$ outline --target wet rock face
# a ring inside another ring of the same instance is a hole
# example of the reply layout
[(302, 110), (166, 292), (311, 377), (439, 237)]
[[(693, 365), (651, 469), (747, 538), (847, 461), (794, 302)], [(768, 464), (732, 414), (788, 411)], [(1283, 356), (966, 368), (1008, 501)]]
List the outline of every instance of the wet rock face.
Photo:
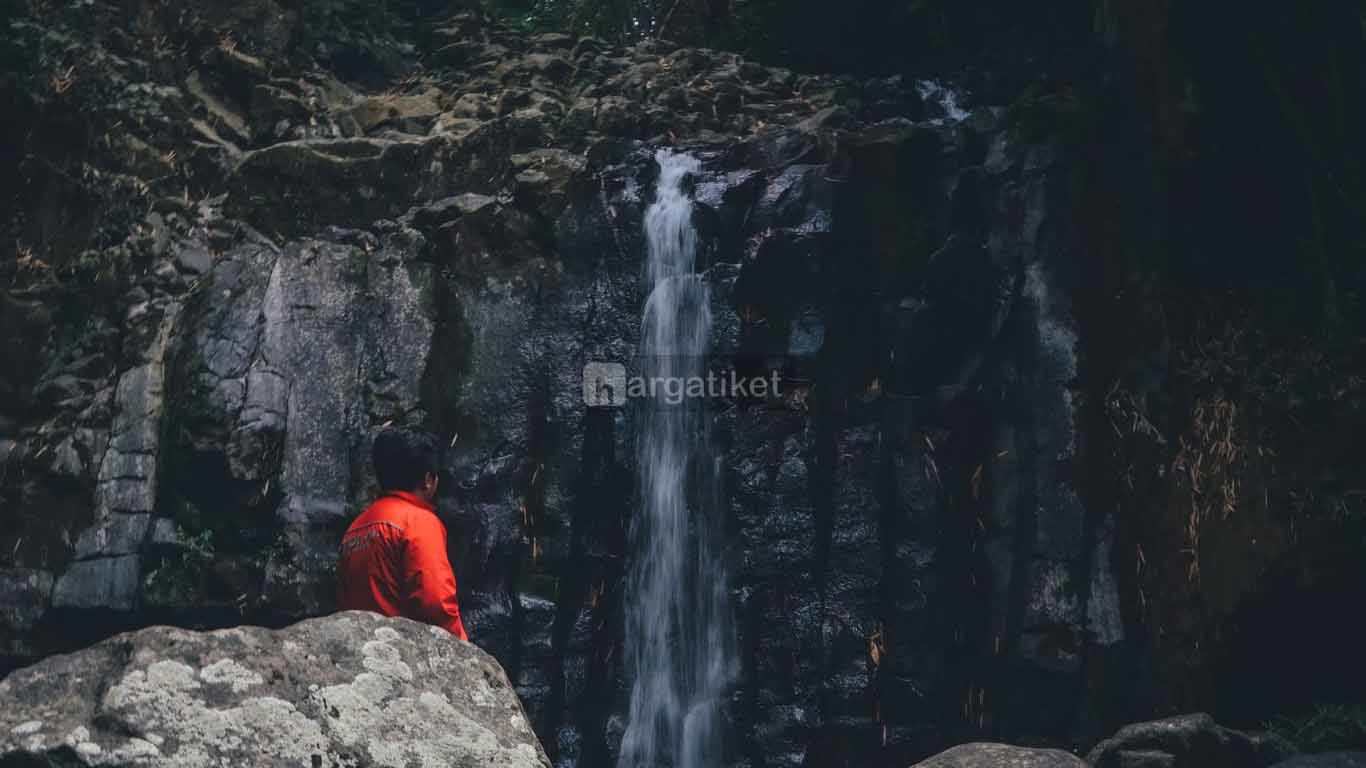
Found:
[[(345, 522), (373, 496), (368, 442), (385, 423), (423, 424), (448, 442), (440, 500), (472, 638), (500, 659), (555, 761), (610, 765), (623, 727), (621, 607), (634, 484), (633, 409), (587, 409), (581, 396), (584, 363), (632, 359), (640, 327), (643, 214), (654, 192), (656, 145), (684, 146), (703, 161), (691, 189), (705, 278), (711, 283), (714, 352), (783, 378), (781, 397), (709, 402), (722, 484), (739, 674), (725, 715), (734, 765), (904, 764), (972, 734), (1064, 739), (1085, 728), (1087, 661), (1106, 655), (1124, 638), (1109, 561), (1113, 525), (1077, 499), (1076, 326), (1068, 301), (1077, 260), (1065, 219), (1067, 166), (1048, 147), (1015, 144), (992, 109), (965, 116), (923, 109), (916, 87), (895, 79), (865, 84), (767, 69), (725, 54), (649, 42), (628, 50), (556, 36), (523, 37), (460, 13), (429, 26), (430, 37), (379, 59), (427, 67), (419, 78), (375, 84), (351, 75), (340, 54), (278, 49), (288, 34), (223, 41), (208, 14), (193, 55), (128, 69), (127, 41), (91, 39), (91, 57), (139, 84), (136, 99), (76, 88), (64, 103), (34, 94), (38, 122), (81, 104), (100, 114), (151, 113), (158, 120), (105, 121), (131, 152), (95, 156), (90, 194), (138, 179), (137, 214), (73, 248), (37, 237), (34, 246), (97, 268), (100, 290), (38, 272), (0, 310), (42, 338), (20, 350), (37, 370), (0, 376), (25, 407), (0, 404), (0, 495), (20, 518), (0, 539), (0, 654), (25, 660), (154, 621), (193, 625), (281, 624), (331, 609), (334, 550)], [(58, 16), (45, 22), (75, 39), (94, 34)]]
[(1072, 250), (1052, 212), (1064, 202), (1043, 149), (1012, 146), (984, 113), (970, 126), (951, 127), (895, 121), (840, 135), (844, 156), (812, 173), (798, 164), (760, 170), (748, 181), (756, 190), (733, 205), (766, 229), (751, 235), (718, 315), (718, 348), (784, 359), (793, 397), (780, 408), (740, 407), (717, 416), (727, 446), (735, 589), (745, 668), (732, 712), (754, 740), (750, 763), (799, 765), (810, 759), (911, 760), (987, 728), (1010, 734), (1047, 734), (1060, 739), (1080, 727), (1082, 660), (1108, 652), (1124, 636), (1108, 560), (1108, 522), (1083, 509), (1071, 480), (1078, 447), (1073, 410), (1077, 330), (1066, 301)]
[(216, 765), (489, 765), (510, 768), (548, 768), (549, 764), (503, 671), (491, 656), (435, 627), (365, 613), (346, 613), (306, 621), (278, 631), (247, 627), (200, 633), (163, 627), (118, 636), (79, 653), (52, 657), (0, 681), (0, 765), (174, 766), (181, 768)]
[[(381, 425), (420, 408), (418, 392), (432, 340), (431, 267), (416, 257), (424, 242), (417, 232), (395, 228), (383, 234), (328, 229), (317, 239), (291, 241), (278, 248), (268, 243), (247, 242), (224, 253), (191, 296), (178, 340), (172, 402), (165, 415), (172, 447), (166, 460), (169, 479), (161, 485), (163, 514), (182, 528), (210, 530), (215, 547), (245, 559), (252, 573), (242, 589), (239, 599), (268, 603), (286, 614), (316, 612), (330, 604), (333, 587), (330, 575), (338, 533), (350, 519), (354, 496), (369, 474), (367, 437)], [(167, 609), (192, 596), (155, 590)]]

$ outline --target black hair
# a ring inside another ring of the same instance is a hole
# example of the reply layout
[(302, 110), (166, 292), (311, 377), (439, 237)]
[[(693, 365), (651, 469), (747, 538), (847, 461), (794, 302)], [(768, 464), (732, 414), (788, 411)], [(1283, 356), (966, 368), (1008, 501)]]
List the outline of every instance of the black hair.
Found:
[(372, 460), (380, 488), (384, 491), (413, 491), (421, 485), (428, 473), (434, 474), (438, 473), (438, 444), (434, 437), (428, 433), (409, 429), (387, 428), (377, 435), (373, 443)]

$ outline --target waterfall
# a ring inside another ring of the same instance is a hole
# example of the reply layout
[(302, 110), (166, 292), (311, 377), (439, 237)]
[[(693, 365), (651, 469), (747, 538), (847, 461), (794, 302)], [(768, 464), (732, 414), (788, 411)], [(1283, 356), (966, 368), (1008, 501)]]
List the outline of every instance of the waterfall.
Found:
[(917, 84), (917, 90), (923, 99), (936, 103), (943, 112), (943, 116), (932, 119), (931, 123), (941, 125), (947, 123), (953, 124), (962, 122), (970, 116), (969, 112), (961, 107), (959, 103), (960, 96), (953, 88), (933, 80), (919, 80)]
[[(628, 723), (618, 762), (619, 768), (712, 768), (721, 762), (720, 704), (730, 677), (730, 630), (725, 580), (718, 550), (720, 535), (716, 461), (708, 444), (705, 402), (698, 398), (671, 398), (662, 390), (639, 404), (636, 438), (641, 506), (630, 527), (633, 556), (626, 605), (626, 665), (632, 681)], [(644, 279), (650, 291), (643, 310), (640, 352), (642, 377), (648, 382), (686, 381), (703, 375), (711, 325), (709, 286), (695, 271), (697, 243), (692, 217), (693, 204), (683, 183), (700, 165), (691, 156), (661, 150), (656, 156), (660, 169), (655, 201), (646, 212), (644, 226), (649, 250)]]

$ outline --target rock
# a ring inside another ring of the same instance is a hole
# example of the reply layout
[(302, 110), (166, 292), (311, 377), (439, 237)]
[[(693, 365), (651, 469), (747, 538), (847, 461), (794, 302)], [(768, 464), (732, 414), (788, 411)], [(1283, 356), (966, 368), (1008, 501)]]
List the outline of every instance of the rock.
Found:
[(56, 582), (52, 597), (52, 606), (58, 608), (105, 609), (120, 611), (130, 611), (135, 607), (140, 581), (140, 558), (136, 554), (79, 561), (71, 565)]
[(460, 40), (444, 46), (435, 52), (433, 56), (434, 62), (453, 67), (464, 67), (489, 54), (489, 46), (481, 42), (472, 40)]
[(598, 101), (592, 98), (578, 98), (569, 108), (561, 125), (562, 130), (581, 135), (593, 129)]
[(534, 47), (549, 50), (567, 50), (575, 48), (575, 39), (572, 35), (550, 32), (552, 33), (543, 33), (531, 36), (530, 41)]
[(151, 514), (114, 514), (82, 532), (75, 545), (75, 556), (79, 559), (86, 559), (97, 556), (127, 555), (137, 553), (147, 538), (147, 533), (151, 524)]
[(302, 97), (286, 87), (267, 83), (260, 83), (253, 87), (250, 102), (250, 118), (259, 138), (261, 133), (268, 133), (268, 138), (278, 140), (292, 137), (285, 133), (274, 129), (281, 124), (294, 125), (306, 123), (312, 115), (312, 111)]
[(471, 92), (462, 94), (451, 107), (451, 112), (455, 117), (487, 120), (497, 116), (497, 102), (484, 94)]
[(582, 156), (559, 149), (540, 149), (510, 157), (512, 165), (518, 172), (516, 177), (519, 187), (518, 193), (527, 195), (527, 206), (541, 210), (550, 219), (557, 217), (567, 202), (567, 188), (572, 178), (586, 168), (586, 161)]
[(211, 268), (213, 261), (213, 254), (199, 241), (187, 241), (176, 244), (175, 252), (176, 265), (181, 269), (193, 275), (203, 274)]
[(217, 765), (386, 765), (427, 766), (476, 765), (503, 768), (550, 768), (548, 761), (503, 670), (490, 655), (431, 626), (352, 611), (307, 621), (279, 630), (245, 627), (200, 633), (160, 626), (116, 637), (77, 653), (51, 657), (0, 681), (0, 764), (199, 767)]
[(173, 520), (169, 518), (158, 518), (153, 523), (149, 543), (155, 546), (179, 548), (184, 546), (184, 537)]
[(1175, 768), (1176, 760), (1174, 755), (1160, 750), (1127, 750), (1120, 753), (1120, 768)]
[(60, 442), (50, 452), (51, 460), (49, 471), (55, 476), (63, 476), (77, 478), (85, 478), (87, 468), (73, 437), (68, 436)]
[(805, 120), (798, 122), (796, 126), (799, 131), (811, 133), (818, 133), (824, 131), (846, 128), (854, 121), (854, 117), (848, 110), (841, 106), (832, 106), (821, 110)]
[(33, 628), (41, 618), (49, 601), (54, 583), (53, 575), (48, 571), (24, 568), (0, 568), (0, 626), (11, 630), (0, 634), (0, 656), (26, 654), (25, 632)]
[(574, 66), (561, 56), (549, 54), (538, 54), (527, 55), (525, 61), (536, 73), (554, 83), (561, 83), (569, 79), (573, 73)]
[(588, 36), (579, 39), (573, 49), (573, 57), (577, 59), (582, 55), (600, 53), (609, 49), (609, 44), (603, 39), (597, 37)]
[(445, 20), (445, 25), (433, 30), (433, 35), (438, 38), (447, 40), (486, 39), (486, 24), (482, 15), (468, 10), (463, 10), (455, 13)]
[(250, 141), (252, 131), (245, 118), (231, 106), (213, 93), (198, 72), (191, 72), (184, 82), (185, 89), (198, 100), (212, 127), (221, 132), (229, 132), (233, 139), (242, 142)]
[(807, 165), (792, 165), (772, 177), (766, 189), (761, 193), (753, 212), (757, 225), (790, 228), (799, 232), (828, 231), (831, 225), (829, 212), (830, 186), (823, 166)]
[(82, 393), (91, 390), (89, 384), (70, 374), (62, 374), (41, 382), (34, 392), (34, 396), (37, 401), (47, 404), (52, 404), (80, 396)]
[(249, 81), (264, 78), (268, 75), (269, 69), (268, 65), (259, 58), (248, 54), (236, 47), (219, 46), (209, 50), (207, 54), (210, 64), (225, 75), (238, 77)]
[(954, 747), (916, 764), (914, 768), (1086, 768), (1086, 763), (1076, 756), (1064, 751), (1053, 749), (1034, 749), (994, 743), (971, 743)]
[(397, 213), (441, 177), (441, 164), (434, 161), (448, 139), (440, 136), (399, 140), (375, 138), (355, 139), (312, 139), (280, 143), (245, 154), (234, 168), (232, 186), (226, 208), (247, 216), (276, 231), (291, 232), (313, 225), (357, 225)]
[(438, 103), (437, 94), (432, 92), (413, 95), (384, 95), (365, 98), (351, 108), (349, 112), (364, 133), (368, 133), (381, 126), (393, 125), (409, 133), (425, 133), (442, 110)]
[(494, 108), (495, 114), (502, 116), (510, 114), (518, 110), (531, 107), (533, 105), (536, 94), (530, 90), (522, 88), (508, 88), (502, 92), (496, 100)]
[(459, 117), (449, 113), (443, 113), (432, 125), (429, 135), (446, 134), (456, 139), (462, 138), (469, 135), (481, 126), (482, 121), (471, 118)]
[(1293, 754), (1295, 748), (1270, 734), (1248, 733), (1218, 726), (1208, 714), (1196, 713), (1125, 726), (1112, 737), (1101, 742), (1088, 753), (1087, 762), (1094, 768), (1257, 768), (1274, 764)]
[(470, 193), (464, 194), (442, 199), (413, 210), (409, 215), (413, 224), (423, 230), (430, 230), (465, 216), (476, 214), (480, 211), (497, 205), (496, 199), (489, 196)]
[(639, 114), (635, 106), (626, 99), (619, 97), (606, 97), (599, 100), (596, 109), (596, 129), (606, 134), (628, 136), (634, 136), (639, 122)]

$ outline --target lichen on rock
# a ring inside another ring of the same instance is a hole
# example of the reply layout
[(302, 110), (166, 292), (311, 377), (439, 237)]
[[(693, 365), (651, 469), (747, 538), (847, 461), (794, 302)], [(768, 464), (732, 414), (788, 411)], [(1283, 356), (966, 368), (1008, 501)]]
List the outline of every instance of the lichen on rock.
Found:
[(500, 665), (477, 647), (415, 622), (355, 612), (304, 621), (281, 630), (246, 627), (201, 633), (158, 626), (114, 638), (81, 652), (49, 658), (0, 681), (0, 764), (43, 764), (195, 768), (224, 765), (365, 765), (397, 768), (475, 765), (509, 768), (548, 768), (549, 764)]

